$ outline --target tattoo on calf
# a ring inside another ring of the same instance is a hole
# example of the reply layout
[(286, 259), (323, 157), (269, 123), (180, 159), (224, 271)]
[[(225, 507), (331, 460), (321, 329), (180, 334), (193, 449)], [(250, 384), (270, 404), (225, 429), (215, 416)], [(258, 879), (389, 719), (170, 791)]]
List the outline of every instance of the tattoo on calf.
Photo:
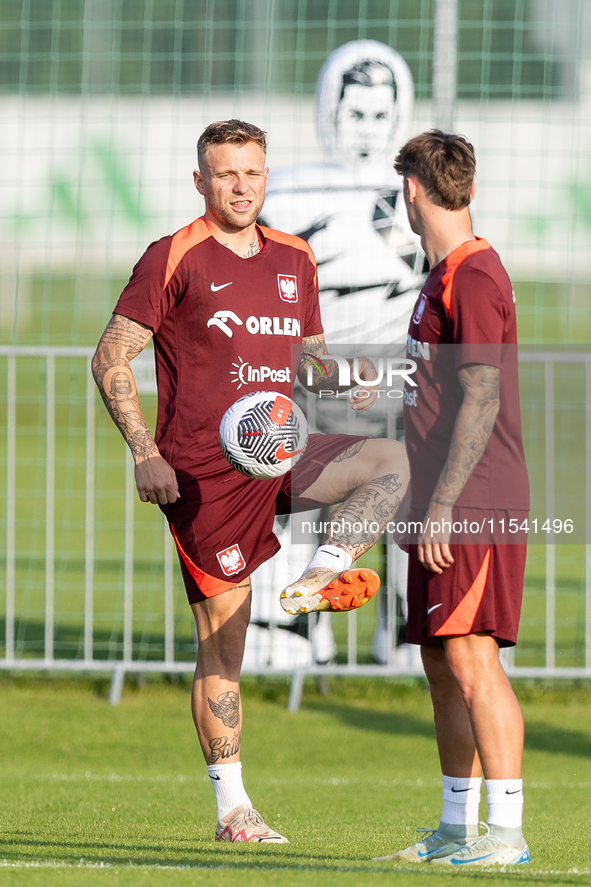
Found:
[(214, 764), (221, 760), (223, 760), (233, 756), (239, 752), (241, 743), (241, 734), (235, 733), (231, 739), (225, 736), (214, 738), (209, 741), (210, 753), (207, 758), (208, 764)]
[(239, 719), (239, 698), (238, 693), (231, 691), (225, 691), (217, 697), (217, 703), (208, 697), (208, 703), (211, 711), (214, 716), (221, 719), (224, 725), (230, 728), (234, 728), (238, 725)]

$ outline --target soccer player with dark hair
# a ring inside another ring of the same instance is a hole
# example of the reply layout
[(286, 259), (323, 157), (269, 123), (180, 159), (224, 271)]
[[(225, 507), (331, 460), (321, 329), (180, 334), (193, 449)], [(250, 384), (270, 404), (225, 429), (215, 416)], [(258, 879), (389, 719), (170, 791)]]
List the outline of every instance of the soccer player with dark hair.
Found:
[[(237, 398), (237, 380), (251, 392), (269, 388), (263, 370), (277, 370), (273, 389), (290, 396), (292, 346), (302, 348), (298, 376), (306, 387), (327, 389), (339, 387), (338, 363), (327, 358), (318, 302), (316, 263), (311, 248), (300, 238), (258, 225), (267, 179), (265, 133), (251, 124), (232, 119), (209, 125), (199, 139), (195, 185), (205, 200), (205, 215), (181, 230), (152, 244), (136, 265), (93, 358), (93, 372), (106, 407), (132, 451), (140, 500), (160, 505), (167, 518), (176, 543), (187, 594), (196, 622), (199, 647), (192, 698), (193, 717), (217, 802), (216, 840), (284, 843), (287, 839), (267, 826), (252, 805), (242, 782), (240, 755), (242, 718), (239, 679), (250, 612), (250, 574), (280, 548), (272, 527), (275, 515), (336, 504), (328, 533), (300, 580), (281, 594), (283, 609), (294, 614), (325, 609), (354, 609), (376, 592), (380, 580), (371, 570), (350, 570), (352, 563), (373, 545), (396, 513), (409, 479), (405, 449), (399, 442), (342, 435), (311, 435), (295, 474), (264, 481), (251, 479), (232, 468), (222, 455), (218, 430), (223, 413)], [(155, 438), (143, 418), (130, 362), (154, 338), (158, 389), (158, 414)], [(352, 409), (364, 409), (375, 401), (375, 390), (367, 386), (362, 397), (351, 396)], [(361, 380), (376, 379), (372, 362), (359, 358)], [(361, 526), (361, 533), (339, 533), (339, 518), (344, 514), (348, 525)], [(321, 356), (328, 377), (314, 368), (310, 384), (307, 370)], [(239, 373), (245, 363), (260, 370), (255, 374)], [(367, 534), (365, 524), (379, 531)]]
[[(522, 833), (522, 783), (523, 721), (519, 705), (499, 659), (499, 648), (516, 643), (522, 596), (526, 551), (525, 537), (529, 505), (529, 488), (520, 428), (514, 299), (511, 284), (497, 254), (484, 239), (474, 236), (468, 206), (475, 193), (475, 159), (472, 145), (460, 136), (434, 130), (411, 139), (398, 153), (394, 167), (404, 179), (404, 196), (411, 227), (419, 236), (432, 269), (414, 309), (408, 332), (407, 352), (417, 363), (415, 391), (405, 390), (405, 435), (411, 470), (411, 521), (420, 523), (419, 539), (409, 549), (407, 641), (420, 645), (432, 697), (438, 748), (443, 777), (443, 807), (440, 824), (425, 839), (385, 859), (455, 866), (528, 863), (530, 855)], [(485, 774), (489, 821), (485, 835), (478, 836), (481, 773)]]

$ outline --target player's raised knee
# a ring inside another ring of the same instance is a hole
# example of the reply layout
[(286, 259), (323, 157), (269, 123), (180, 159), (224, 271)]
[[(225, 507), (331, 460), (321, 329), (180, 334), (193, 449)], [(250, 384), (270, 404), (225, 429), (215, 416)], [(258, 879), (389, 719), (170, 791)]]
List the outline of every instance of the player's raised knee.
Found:
[(404, 445), (399, 441), (387, 439), (372, 439), (367, 441), (359, 455), (363, 457), (363, 467), (366, 473), (366, 480), (392, 474), (398, 475), (398, 480), (405, 488), (410, 476), (408, 461)]

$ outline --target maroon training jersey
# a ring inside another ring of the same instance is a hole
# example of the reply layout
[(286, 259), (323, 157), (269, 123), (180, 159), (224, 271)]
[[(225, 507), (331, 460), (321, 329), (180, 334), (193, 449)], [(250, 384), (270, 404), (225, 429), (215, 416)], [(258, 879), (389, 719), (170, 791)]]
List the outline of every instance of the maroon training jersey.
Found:
[(202, 477), (228, 468), (219, 444), (219, 426), (223, 413), (238, 398), (253, 391), (274, 390), (289, 396), (292, 388), (291, 346), (323, 331), (320, 318), (315, 257), (307, 243), (299, 238), (266, 228), (257, 228), (263, 246), (257, 255), (243, 259), (218, 242), (210, 233), (203, 217), (183, 229), (150, 245), (136, 267), (113, 312), (153, 328), (158, 388), (158, 413), (155, 439), (162, 455), (174, 467)]
[(511, 283), (498, 255), (483, 238), (464, 243), (432, 269), (413, 311), (407, 341), (407, 356), (418, 364), (413, 377), (418, 387), (406, 384), (404, 392), (404, 418), (406, 441), (411, 470), (411, 496), (413, 508), (426, 510), (448, 455), (454, 425), (463, 397), (457, 369), (471, 363), (500, 367), (500, 407), (493, 430), (483, 454), (457, 500), (457, 505), (490, 509), (529, 509), (529, 487), (521, 434), (518, 380), (516, 319)]

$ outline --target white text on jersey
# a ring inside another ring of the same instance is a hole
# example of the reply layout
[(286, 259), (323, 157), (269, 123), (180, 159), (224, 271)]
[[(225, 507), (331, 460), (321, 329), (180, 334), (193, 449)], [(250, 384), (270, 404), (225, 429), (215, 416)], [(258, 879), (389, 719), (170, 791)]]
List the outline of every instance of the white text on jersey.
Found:
[(254, 367), (248, 362), (239, 357), (241, 364), (235, 363), (231, 364), (237, 369), (230, 371), (230, 375), (236, 377), (231, 380), (238, 385), (237, 390), (251, 382), (264, 382), (268, 380), (273, 383), (291, 382), (291, 369), (287, 366), (282, 369), (277, 369), (267, 366), (262, 365), (258, 367)]
[(429, 343), (425, 343), (415, 340), (409, 335), (407, 337), (407, 353), (412, 355), (414, 357), (418, 357), (428, 361), (430, 361)]
[(417, 407), (417, 391), (409, 392), (405, 386), (404, 391), (404, 404), (408, 406)]
[[(297, 318), (284, 317), (248, 316), (245, 325), (248, 332), (253, 335), (293, 336), (299, 338), (301, 331), (301, 321)], [(232, 339), (234, 330), (227, 324), (230, 320), (238, 326), (243, 325), (243, 321), (231, 310), (219, 310), (207, 322), (208, 327), (215, 326)]]

